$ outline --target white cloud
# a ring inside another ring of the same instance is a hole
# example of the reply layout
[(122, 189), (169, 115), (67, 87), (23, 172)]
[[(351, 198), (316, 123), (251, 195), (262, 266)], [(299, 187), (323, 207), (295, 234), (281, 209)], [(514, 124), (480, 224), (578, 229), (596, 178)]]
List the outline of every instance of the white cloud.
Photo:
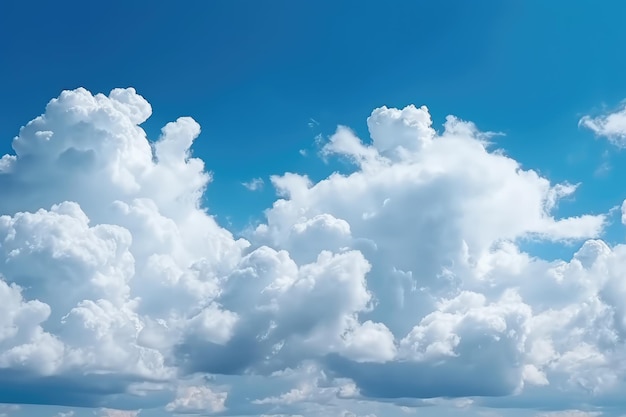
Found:
[[(534, 390), (538, 388), (572, 410), (581, 398), (591, 402), (614, 397), (625, 388), (626, 287), (620, 279), (626, 269), (626, 245), (610, 247), (600, 240), (606, 219), (604, 215), (555, 216), (559, 201), (576, 193), (577, 184), (556, 184), (491, 148), (475, 125), (449, 116), (441, 134), (434, 131), (427, 107), (376, 108), (368, 120), (372, 142), (364, 142), (349, 129), (341, 126), (322, 148), (324, 158), (344, 157), (355, 164), (352, 174), (333, 174), (319, 182), (294, 172), (271, 177), (279, 197), (266, 214), (266, 220), (245, 239), (236, 239), (203, 209), (200, 200), (212, 176), (190, 150), (201, 129), (191, 118), (182, 118), (165, 126), (159, 139), (151, 143), (138, 125), (150, 117), (151, 106), (132, 89), (115, 90), (107, 96), (80, 89), (66, 92), (49, 103), (44, 114), (23, 127), (13, 143), (15, 154), (1, 158), (0, 174), (0, 401), (35, 402), (101, 407), (108, 416), (136, 416), (137, 409), (159, 406), (176, 413), (286, 414), (323, 415), (345, 409), (356, 415), (372, 414), (354, 400), (377, 401), (376, 415), (386, 415), (388, 407), (429, 405), (419, 399), (439, 396), (457, 398), (454, 407), (470, 407), (467, 397), (515, 396), (531, 405), (548, 401)], [(548, 262), (522, 252), (517, 243), (529, 239), (583, 243), (576, 255), (568, 261)], [(213, 375), (202, 382), (188, 380), (198, 374)], [(50, 401), (51, 386), (63, 393)]]
[(175, 400), (166, 405), (165, 410), (178, 414), (194, 413), (208, 414), (219, 413), (225, 410), (225, 402), (228, 396), (227, 392), (214, 392), (211, 388), (204, 386), (187, 386), (179, 389)]
[(140, 414), (140, 410), (123, 410), (111, 409), (103, 408), (101, 411), (101, 416), (104, 417), (136, 417)]
[(260, 190), (263, 188), (264, 184), (264, 180), (261, 178), (253, 178), (253, 179), (247, 182), (243, 182), (242, 185), (246, 188), (251, 191), (255, 191)]
[(565, 410), (563, 411), (545, 412), (536, 414), (536, 417), (597, 417), (603, 414), (600, 412), (590, 412), (578, 410)]
[[(133, 90), (115, 90), (108, 96), (94, 95), (82, 89), (66, 92), (48, 104), (46, 113), (23, 127), (13, 142), (16, 157), (3, 159), (11, 164), (0, 177), (3, 196), (0, 200), (0, 251), (5, 301), (0, 305), (11, 310), (6, 319), (0, 362), (4, 368), (23, 373), (21, 389), (42, 390), (38, 377), (51, 375), (61, 383), (83, 385), (87, 391), (105, 383), (111, 385), (106, 392), (120, 397), (138, 380), (169, 381), (176, 369), (167, 363), (172, 348), (201, 315), (208, 324), (207, 311), (223, 318), (229, 314), (213, 304), (204, 309), (204, 304), (219, 294), (219, 276), (235, 267), (248, 243), (234, 238), (200, 208), (199, 200), (210, 178), (201, 160), (192, 158), (189, 149), (200, 128), (190, 117), (167, 124), (160, 139), (150, 144), (139, 126), (151, 113), (150, 105)], [(107, 402), (106, 397), (85, 395), (74, 398), (68, 387), (66, 400), (59, 394), (58, 403), (72, 405), (95, 405)], [(228, 329), (205, 327), (204, 337), (214, 341), (228, 336)], [(7, 391), (5, 400), (15, 400), (17, 394)], [(18, 320), (20, 332), (13, 331)]]
[(579, 125), (586, 127), (593, 131), (596, 135), (606, 137), (615, 145), (621, 147), (626, 146), (626, 106), (622, 106), (621, 108), (611, 113), (594, 117), (587, 115), (581, 118)]

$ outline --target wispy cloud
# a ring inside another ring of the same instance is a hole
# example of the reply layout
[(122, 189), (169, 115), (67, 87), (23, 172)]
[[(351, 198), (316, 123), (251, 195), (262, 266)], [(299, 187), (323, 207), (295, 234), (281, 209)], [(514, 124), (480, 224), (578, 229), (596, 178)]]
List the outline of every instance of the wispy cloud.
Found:
[(254, 178), (251, 180), (247, 182), (243, 182), (242, 185), (246, 188), (251, 191), (257, 191), (263, 189), (264, 184), (264, 180), (263, 179), (259, 177), (260, 178)]

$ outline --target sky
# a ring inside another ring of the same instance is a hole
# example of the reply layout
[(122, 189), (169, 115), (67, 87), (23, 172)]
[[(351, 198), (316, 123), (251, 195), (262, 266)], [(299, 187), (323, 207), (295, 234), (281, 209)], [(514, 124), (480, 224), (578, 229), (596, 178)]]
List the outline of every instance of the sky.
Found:
[(626, 181), (626, 71), (624, 2), (514, 0), (372, 1), (111, 1), (107, 2), (6, 0), (0, 8), (0, 417), (300, 416), (305, 417), (621, 417), (626, 415)]

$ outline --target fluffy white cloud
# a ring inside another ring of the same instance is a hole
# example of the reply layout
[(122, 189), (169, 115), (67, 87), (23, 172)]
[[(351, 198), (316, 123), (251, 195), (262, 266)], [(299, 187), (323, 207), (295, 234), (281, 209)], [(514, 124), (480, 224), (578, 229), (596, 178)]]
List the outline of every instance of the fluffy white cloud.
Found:
[[(248, 243), (234, 238), (201, 209), (199, 200), (210, 177), (200, 160), (191, 157), (189, 149), (200, 128), (190, 117), (167, 124), (159, 141), (151, 143), (137, 125), (150, 116), (151, 106), (132, 89), (111, 91), (110, 96), (94, 95), (83, 89), (65, 92), (49, 103), (44, 114), (23, 127), (13, 142), (14, 155), (6, 158), (0, 181), (3, 197), (0, 201), (0, 250), (4, 308), (9, 308), (11, 314), (2, 315), (7, 320), (1, 362), (7, 376), (18, 371), (24, 374), (22, 388), (41, 389), (42, 377), (55, 378), (68, 385), (83, 384), (82, 377), (90, 380), (97, 395), (55, 400), (61, 403), (95, 405), (107, 403), (107, 398), (127, 393), (134, 384), (146, 381), (169, 381), (177, 372), (170, 352), (175, 344), (203, 316), (208, 323), (213, 313), (218, 321), (232, 314), (210, 302), (220, 293), (220, 279), (235, 267)], [(215, 341), (228, 336), (228, 328), (204, 326), (203, 337)], [(10, 389), (3, 400), (16, 401)]]
[[(555, 213), (560, 200), (576, 192), (577, 184), (555, 184), (495, 149), (474, 125), (449, 116), (442, 132), (435, 132), (427, 107), (379, 108), (367, 119), (372, 141), (364, 142), (346, 127), (339, 127), (322, 148), (322, 157), (346, 159), (354, 168), (350, 174), (333, 174), (316, 184), (303, 174), (287, 173), (270, 178), (279, 197), (247, 239), (237, 239), (202, 208), (201, 197), (212, 176), (190, 150), (201, 129), (190, 117), (166, 124), (158, 141), (149, 141), (139, 125), (150, 116), (151, 106), (132, 89), (115, 89), (107, 96), (82, 90), (67, 91), (49, 103), (44, 114), (23, 127), (13, 142), (14, 153), (0, 161), (0, 401), (45, 403), (106, 407), (105, 415), (136, 415), (136, 409), (158, 406), (175, 413), (223, 413), (257, 415), (323, 415), (345, 409), (349, 416), (372, 414), (353, 400), (377, 401), (376, 415), (386, 414), (393, 405), (409, 407), (433, 405), (424, 398), (451, 397), (467, 405), (465, 397), (513, 396), (523, 406), (558, 402), (574, 410), (580, 403), (619, 402), (618, 393), (625, 388), (626, 287), (620, 278), (626, 270), (626, 246), (608, 247), (600, 238), (607, 216), (587, 214), (560, 219)], [(525, 238), (583, 244), (571, 260), (548, 262), (522, 252), (517, 244)], [(64, 394), (51, 396), (51, 386)]]
[(179, 389), (175, 400), (166, 405), (165, 410), (178, 414), (190, 413), (195, 414), (199, 413), (206, 414), (218, 413), (225, 410), (225, 403), (227, 396), (227, 392), (214, 392), (211, 388), (204, 386), (187, 386)]
[(593, 131), (596, 135), (606, 137), (615, 145), (621, 147), (626, 146), (626, 106), (622, 106), (621, 108), (613, 112), (607, 114), (594, 117), (587, 115), (581, 118), (579, 125), (586, 127)]

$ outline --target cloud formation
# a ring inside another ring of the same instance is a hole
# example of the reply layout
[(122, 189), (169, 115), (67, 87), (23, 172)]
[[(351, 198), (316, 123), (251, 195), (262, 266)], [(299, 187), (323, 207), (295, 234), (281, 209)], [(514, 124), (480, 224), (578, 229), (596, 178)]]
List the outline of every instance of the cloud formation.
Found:
[(613, 112), (606, 114), (593, 117), (594, 116), (587, 115), (581, 118), (579, 125), (587, 128), (593, 131), (596, 135), (606, 137), (615, 145), (619, 147), (626, 147), (626, 105), (621, 105), (623, 106)]
[(254, 178), (247, 182), (243, 182), (242, 185), (246, 188), (251, 191), (255, 191), (260, 190), (263, 188), (264, 184), (264, 180), (261, 178)]
[[(400, 406), (427, 406), (433, 397), (477, 397), (476, 402), (498, 406), (498, 397), (516, 398), (523, 407), (559, 403), (565, 408), (620, 401), (626, 369), (624, 338), (626, 331), (626, 288), (621, 277), (626, 269), (626, 245), (610, 247), (600, 239), (608, 216), (584, 214), (560, 219), (556, 209), (561, 198), (575, 194), (577, 184), (555, 184), (489, 145), (488, 136), (471, 123), (449, 116), (441, 132), (435, 131), (427, 107), (377, 108), (367, 120), (372, 141), (362, 141), (349, 128), (340, 126), (322, 148), (323, 157), (341, 159), (354, 167), (349, 174), (335, 173), (316, 183), (301, 173), (286, 173), (270, 178), (278, 197), (261, 223), (244, 238), (236, 238), (203, 209), (201, 198), (211, 179), (201, 160), (192, 156), (191, 147), (201, 130), (196, 121), (183, 117), (166, 125), (157, 141), (150, 141), (140, 126), (151, 114), (151, 105), (131, 88), (94, 95), (84, 89), (66, 91), (47, 105), (46, 112), (23, 127), (13, 142), (14, 153), (0, 159), (0, 402), (8, 402), (106, 407), (106, 414), (159, 406), (172, 413), (324, 415), (326, 406), (347, 407), (357, 399)], [(579, 244), (580, 248), (571, 260), (546, 261), (521, 251), (519, 243), (528, 239)], [(368, 415), (351, 409), (343, 415)]]

